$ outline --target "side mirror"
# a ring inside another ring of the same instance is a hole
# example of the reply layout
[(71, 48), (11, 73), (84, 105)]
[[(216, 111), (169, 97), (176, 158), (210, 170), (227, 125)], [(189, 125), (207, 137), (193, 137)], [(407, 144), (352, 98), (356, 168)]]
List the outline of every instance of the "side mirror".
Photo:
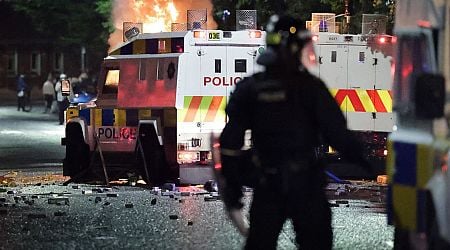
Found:
[(68, 80), (61, 80), (61, 91), (63, 96), (69, 96), (70, 94), (70, 89), (71, 89), (70, 85), (70, 81)]
[(424, 119), (432, 119), (439, 118), (444, 116), (444, 109), (446, 92), (445, 89), (445, 78), (439, 74), (424, 73), (417, 76), (415, 83), (414, 93), (415, 107), (415, 114), (417, 118)]

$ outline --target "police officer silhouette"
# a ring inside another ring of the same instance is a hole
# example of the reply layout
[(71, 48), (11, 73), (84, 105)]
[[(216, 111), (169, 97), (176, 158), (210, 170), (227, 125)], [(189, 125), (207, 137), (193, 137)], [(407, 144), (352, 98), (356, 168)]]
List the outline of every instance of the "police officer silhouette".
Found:
[(296, 19), (286, 16), (273, 15), (270, 19), (266, 29), (267, 50), (258, 58), (257, 63), (265, 66), (265, 71), (244, 79), (237, 84), (226, 108), (229, 119), (220, 137), (222, 168), (222, 174), (225, 180), (221, 193), (227, 210), (232, 219), (238, 217), (243, 205), (240, 200), (242, 196), (242, 147), (244, 143), (245, 130), (251, 130), (254, 163), (258, 173), (258, 180), (254, 185), (253, 199), (250, 210), (250, 227), (245, 229), (245, 223), (240, 225), (240, 232), (247, 237), (245, 249), (276, 249), (278, 236), (286, 220), (291, 218), (296, 234), (296, 242), (301, 249), (332, 249), (331, 211), (323, 189), (326, 183), (323, 165), (316, 156), (315, 149), (323, 142), (329, 144), (349, 160), (369, 170), (370, 166), (363, 156), (362, 147), (351, 131), (347, 130), (345, 118), (334, 99), (323, 82), (308, 72), (301, 60), (303, 51), (312, 46), (311, 35)]

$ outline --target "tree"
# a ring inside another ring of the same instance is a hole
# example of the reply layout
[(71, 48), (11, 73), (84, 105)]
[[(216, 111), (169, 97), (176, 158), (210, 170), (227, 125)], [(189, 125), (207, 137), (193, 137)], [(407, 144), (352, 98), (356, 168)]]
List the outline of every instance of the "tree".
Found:
[(11, 2), (16, 10), (21, 12), (30, 17), (33, 21), (34, 26), (42, 35), (53, 39), (58, 43), (65, 45), (80, 44), (89, 44), (99, 40), (106, 41), (109, 34), (109, 27), (107, 23), (109, 19), (112, 3), (108, 0), (99, 0), (95, 1), (87, 0), (60, 0), (56, 1), (50, 0), (20, 0)]
[(92, 64), (95, 68), (106, 54), (108, 46), (107, 41), (112, 28), (111, 16), (112, 4), (111, 0), (60, 0), (56, 1), (52, 0), (19, 0), (15, 1), (11, 1), (13, 8), (24, 16), (31, 19), (34, 29), (38, 32), (40, 36), (51, 40), (55, 46), (66, 49), (71, 49), (79, 51), (80, 47), (84, 47), (90, 56)]

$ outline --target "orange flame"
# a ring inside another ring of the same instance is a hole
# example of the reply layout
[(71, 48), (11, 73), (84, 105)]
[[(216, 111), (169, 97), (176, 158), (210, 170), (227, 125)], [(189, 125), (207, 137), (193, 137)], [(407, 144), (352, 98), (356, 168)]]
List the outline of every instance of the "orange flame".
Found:
[(208, 18), (208, 28), (214, 29), (216, 26), (210, 13), (212, 6), (210, 0), (114, 0), (113, 11), (113, 22), (115, 29), (114, 33), (111, 34), (109, 39), (110, 49), (116, 47), (123, 42), (123, 23), (126, 22), (143, 23), (143, 33), (166, 32), (170, 32), (172, 23), (186, 23), (186, 12), (190, 9), (208, 9), (209, 13)]

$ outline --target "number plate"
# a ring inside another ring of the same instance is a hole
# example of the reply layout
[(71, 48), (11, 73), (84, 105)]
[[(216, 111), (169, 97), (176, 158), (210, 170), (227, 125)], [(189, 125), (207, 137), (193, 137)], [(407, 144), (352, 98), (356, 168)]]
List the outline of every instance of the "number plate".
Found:
[(211, 41), (220, 41), (221, 39), (221, 32), (217, 31), (210, 31), (208, 34), (208, 40)]

